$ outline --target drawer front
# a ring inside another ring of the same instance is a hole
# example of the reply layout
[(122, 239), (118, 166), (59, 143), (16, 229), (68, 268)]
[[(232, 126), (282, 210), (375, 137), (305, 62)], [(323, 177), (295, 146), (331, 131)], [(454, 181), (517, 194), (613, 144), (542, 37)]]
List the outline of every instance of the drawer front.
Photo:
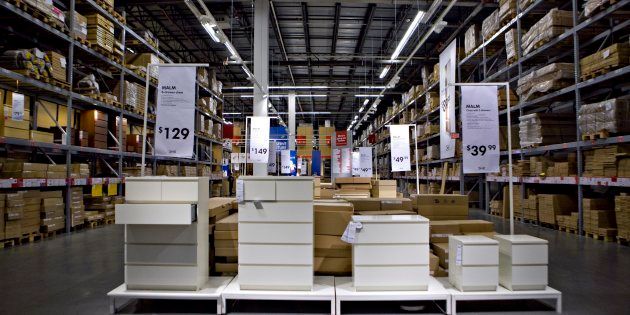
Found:
[(491, 265), (497, 266), (499, 264), (498, 251), (498, 245), (464, 245), (462, 249), (462, 263), (464, 266)]
[(248, 223), (240, 222), (238, 227), (239, 233), (239, 245), (244, 243), (265, 244), (313, 244), (313, 227), (312, 223)]
[(243, 244), (238, 247), (238, 258), (240, 264), (249, 265), (263, 264), (266, 265), (313, 265), (313, 249), (312, 245), (280, 245), (258, 244)]
[(356, 233), (356, 244), (408, 244), (429, 243), (429, 223), (364, 223), (361, 230)]
[(178, 266), (125, 266), (125, 282), (128, 289), (176, 289), (189, 290), (198, 289), (200, 282), (197, 277), (198, 271), (198, 267)]
[(313, 222), (313, 202), (261, 202), (262, 209), (256, 209), (254, 202), (247, 202), (239, 205), (239, 221), (244, 222)]
[(313, 266), (271, 266), (261, 265), (255, 266), (239, 264), (238, 275), (238, 281), (241, 289), (280, 290), (311, 290), (313, 285)]
[[(461, 269), (461, 284), (463, 288), (468, 288), (472, 289), (477, 288), (497, 286), (498, 284), (498, 277), (499, 273), (498, 266), (462, 266)], [(450, 269), (449, 274), (450, 276)]]
[(164, 181), (162, 184), (162, 200), (167, 202), (171, 201), (174, 202), (187, 202), (196, 203), (199, 198), (198, 191), (199, 184), (198, 181)]
[(275, 181), (271, 180), (266, 181), (264, 180), (245, 180), (243, 184), (244, 192), (244, 201), (274, 201), (276, 197), (276, 188)]
[(151, 225), (125, 225), (126, 237), (126, 243), (131, 244), (144, 244), (148, 243), (153, 244), (197, 244), (197, 236), (196, 223), (188, 226), (172, 225), (167, 226)]
[(302, 180), (298, 181), (286, 181), (282, 180), (276, 182), (276, 200), (289, 201), (313, 201), (313, 181), (306, 181)]
[(507, 282), (514, 286), (547, 286), (548, 282), (548, 268), (545, 264), (540, 266), (501, 266), (499, 271), (501, 284)]
[(177, 265), (186, 265), (193, 266), (197, 265), (197, 245), (157, 245), (135, 244), (125, 244), (126, 256), (125, 260), (127, 264), (153, 264), (160, 265), (164, 264)]
[(548, 246), (545, 244), (530, 244), (528, 245), (512, 245), (512, 258), (513, 264), (548, 264)]
[(376, 266), (381, 265), (429, 265), (429, 244), (419, 245), (412, 244), (396, 245), (362, 245), (358, 244), (353, 246), (353, 257), (355, 266), (368, 266), (372, 265)]
[(174, 225), (189, 225), (193, 223), (192, 205), (188, 204), (117, 204), (115, 208), (116, 224)]
[(125, 201), (133, 203), (134, 202), (145, 202), (149, 201), (156, 202), (162, 200), (162, 186), (160, 181), (127, 181), (125, 184)]
[(355, 266), (353, 271), (354, 285), (357, 290), (426, 290), (430, 277), (428, 264), (421, 266)]

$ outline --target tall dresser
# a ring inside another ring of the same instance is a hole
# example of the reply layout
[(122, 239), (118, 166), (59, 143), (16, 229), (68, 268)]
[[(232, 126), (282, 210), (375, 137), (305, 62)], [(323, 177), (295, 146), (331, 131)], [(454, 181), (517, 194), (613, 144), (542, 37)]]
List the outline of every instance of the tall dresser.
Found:
[(116, 205), (116, 224), (125, 224), (125, 282), (127, 289), (162, 290), (198, 290), (208, 281), (209, 265), (208, 215), (209, 181), (208, 177), (127, 177), (125, 181), (126, 204)]
[(241, 289), (266, 290), (312, 290), (313, 283), (313, 177), (241, 176), (237, 183), (237, 198), (239, 202), (238, 281)]

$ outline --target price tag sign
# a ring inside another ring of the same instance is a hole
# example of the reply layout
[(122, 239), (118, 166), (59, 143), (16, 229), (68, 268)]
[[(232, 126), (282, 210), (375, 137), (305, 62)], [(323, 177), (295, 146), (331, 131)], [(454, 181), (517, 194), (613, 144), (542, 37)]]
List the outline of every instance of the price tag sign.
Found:
[(244, 153), (239, 153), (239, 155), (238, 159), (240, 163), (246, 163), (246, 154)]
[(333, 149), (332, 160), (332, 173), (335, 174), (339, 174), (341, 169), (341, 150), (339, 149)]
[(21, 121), (25, 120), (24, 119), (24, 115), (25, 101), (24, 95), (17, 93), (13, 93), (12, 98), (12, 117), (11, 115), (12, 120)]
[(372, 164), (373, 166), (372, 148), (370, 147), (361, 147), (359, 148), (360, 158), (360, 166), (358, 175), (361, 177), (371, 177), (372, 175), (373, 169)]
[(187, 158), (193, 158), (194, 140), (195, 100), (195, 89), (196, 67), (159, 67), (159, 73), (157, 91), (157, 106), (155, 144), (155, 155), (160, 156)]
[(269, 141), (270, 121), (270, 117), (250, 117), (250, 136), (249, 159), (248, 163), (268, 163), (269, 159)]
[(410, 155), (409, 130), (409, 125), (390, 125), (391, 149), (391, 164), (392, 172), (409, 171), (411, 170)]
[(118, 195), (117, 191), (118, 185), (116, 184), (108, 184), (107, 188), (107, 192), (108, 196), (114, 196)]
[(23, 182), (23, 187), (40, 187), (45, 185), (46, 179), (24, 179)]
[(95, 197), (98, 197), (103, 195), (103, 186), (102, 184), (98, 184), (96, 185), (92, 185), (91, 190), (91, 195)]
[(352, 172), (352, 152), (351, 148), (342, 148), (341, 151), (341, 173), (344, 174), (351, 174)]
[(358, 176), (360, 173), (361, 166), (360, 163), (360, 152), (352, 152), (352, 175), (354, 176)]
[(66, 184), (66, 180), (64, 179), (47, 179), (47, 186), (65, 186)]
[(73, 181), (73, 185), (78, 186), (88, 185), (87, 184), (87, 178), (74, 178)]
[(276, 149), (277, 145), (275, 141), (273, 141), (269, 143), (269, 155), (267, 165), (267, 172), (270, 173), (275, 174), (277, 171), (277, 156)]
[(297, 168), (301, 170), (302, 170), (302, 165), (303, 159), (302, 157), (298, 157), (297, 160)]
[(285, 150), (281, 151), (281, 174), (291, 174), (291, 159), (290, 150)]
[(499, 172), (500, 167), (499, 124), (497, 92), (497, 86), (462, 86), (462, 104), (461, 108), (463, 137), (462, 141), (463, 147), (463, 172), (466, 174), (477, 173), (492, 173)]
[(0, 182), (0, 188), (12, 188), (13, 182), (13, 180), (11, 179), (1, 179)]
[(239, 158), (239, 153), (231, 153), (230, 156), (230, 160), (232, 164), (236, 164), (240, 163)]

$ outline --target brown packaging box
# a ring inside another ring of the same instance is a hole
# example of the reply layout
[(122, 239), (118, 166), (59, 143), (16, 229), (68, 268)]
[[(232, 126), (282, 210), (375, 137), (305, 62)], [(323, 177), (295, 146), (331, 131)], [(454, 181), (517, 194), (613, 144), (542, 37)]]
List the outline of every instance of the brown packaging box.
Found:
[(437, 255), (439, 259), (439, 263), (440, 267), (444, 268), (448, 268), (448, 262), (449, 256), (448, 258), (449, 252), (448, 254), (449, 248), (448, 250), (449, 244), (447, 243), (433, 243), (431, 246), (436, 256)]
[(447, 221), (430, 221), (430, 243), (447, 243), (449, 235), (461, 235), (460, 225), (458, 221), (454, 220), (449, 220)]
[(348, 274), (352, 272), (352, 258), (344, 258), (322, 257), (314, 257), (314, 270), (316, 273), (333, 274), (338, 275), (344, 274)]
[(342, 241), (339, 236), (323, 235), (314, 235), (314, 241), (315, 257), (324, 257), (343, 258), (347, 258), (351, 257), (352, 252), (352, 248), (351, 244)]
[(379, 198), (362, 198), (352, 199), (350, 198), (345, 200), (353, 204), (355, 212), (356, 211), (380, 211), (381, 209), (381, 199)]
[(468, 215), (468, 195), (456, 195), (436, 194), (434, 195), (414, 195), (416, 206), (419, 214), (432, 220), (447, 219), (466, 219)]
[(344, 202), (344, 206), (330, 206), (316, 205), (319, 203), (315, 203), (314, 212), (314, 234), (319, 235), (326, 235), (341, 236), (350, 221), (353, 214), (352, 208)]
[(384, 198), (382, 199), (381, 200), (381, 210), (405, 210), (409, 211), (413, 210), (413, 208), (411, 200), (407, 198)]

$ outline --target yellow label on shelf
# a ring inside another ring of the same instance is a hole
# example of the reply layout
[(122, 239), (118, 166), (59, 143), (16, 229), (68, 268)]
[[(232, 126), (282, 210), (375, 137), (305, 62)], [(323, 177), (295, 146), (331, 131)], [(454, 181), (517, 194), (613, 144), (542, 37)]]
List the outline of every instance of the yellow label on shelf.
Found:
[(117, 189), (118, 185), (116, 184), (108, 184), (107, 190), (108, 196), (116, 196), (117, 194)]
[(97, 185), (92, 185), (91, 194), (94, 197), (98, 197), (103, 196), (103, 185), (101, 184), (95, 184)]

